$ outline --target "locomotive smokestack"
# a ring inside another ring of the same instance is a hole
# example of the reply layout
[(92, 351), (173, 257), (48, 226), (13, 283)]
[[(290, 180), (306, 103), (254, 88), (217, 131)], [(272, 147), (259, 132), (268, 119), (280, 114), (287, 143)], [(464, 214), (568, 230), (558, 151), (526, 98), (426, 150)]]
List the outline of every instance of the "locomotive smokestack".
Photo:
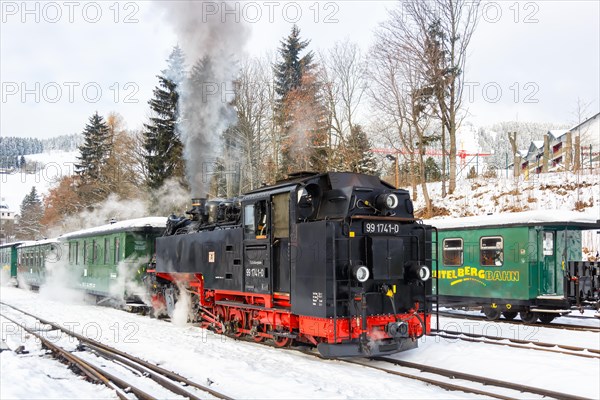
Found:
[(192, 198), (192, 208), (188, 211), (186, 213), (192, 216), (192, 221), (200, 221), (204, 220), (204, 216), (206, 215), (206, 206), (207, 198)]

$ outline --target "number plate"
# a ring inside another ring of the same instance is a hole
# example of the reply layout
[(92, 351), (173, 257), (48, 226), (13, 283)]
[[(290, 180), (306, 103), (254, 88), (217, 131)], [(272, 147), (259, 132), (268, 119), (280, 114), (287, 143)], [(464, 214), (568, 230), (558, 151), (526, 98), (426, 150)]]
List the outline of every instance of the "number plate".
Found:
[(401, 229), (399, 223), (391, 222), (363, 222), (363, 231), (365, 234), (388, 235), (392, 235), (399, 234)]

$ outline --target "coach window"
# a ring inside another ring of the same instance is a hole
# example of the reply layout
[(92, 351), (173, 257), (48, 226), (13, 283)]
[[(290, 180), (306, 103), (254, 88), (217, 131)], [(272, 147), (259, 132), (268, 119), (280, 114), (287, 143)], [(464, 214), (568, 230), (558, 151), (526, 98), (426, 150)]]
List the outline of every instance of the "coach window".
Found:
[(502, 237), (482, 237), (480, 240), (480, 262), (482, 266), (502, 266), (503, 262), (503, 241)]
[(74, 258), (75, 264), (76, 266), (79, 262), (79, 242), (77, 241), (75, 242), (74, 243), (75, 247), (74, 248)]
[(463, 262), (463, 239), (459, 238), (453, 239), (444, 239), (443, 244), (443, 264), (446, 266), (462, 266)]
[(109, 263), (110, 252), (109, 239), (110, 238), (105, 238), (104, 241), (104, 263), (105, 265)]
[(120, 239), (115, 237), (114, 242), (114, 259), (115, 263), (121, 262), (120, 261)]

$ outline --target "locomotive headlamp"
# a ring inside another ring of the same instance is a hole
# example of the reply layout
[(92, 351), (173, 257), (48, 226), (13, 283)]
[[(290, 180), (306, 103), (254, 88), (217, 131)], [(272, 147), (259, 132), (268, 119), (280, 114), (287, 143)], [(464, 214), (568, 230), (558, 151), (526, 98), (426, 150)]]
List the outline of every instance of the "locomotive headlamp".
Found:
[(387, 209), (391, 210), (396, 208), (397, 207), (399, 203), (399, 199), (398, 198), (395, 194), (388, 193), (386, 194), (382, 194), (377, 197), (377, 206), (381, 209)]
[(418, 272), (418, 276), (421, 281), (426, 281), (430, 278), (431, 274), (431, 272), (429, 268), (427, 266), (423, 265), (419, 268)]
[(425, 265), (415, 262), (411, 262), (406, 265), (407, 269), (406, 271), (407, 275), (407, 279), (411, 280), (415, 280), (425, 282), (431, 278), (431, 271), (429, 267)]
[(369, 279), (370, 274), (369, 270), (366, 266), (362, 265), (358, 265), (353, 268), (353, 274), (356, 279), (357, 280), (362, 283), (363, 283)]

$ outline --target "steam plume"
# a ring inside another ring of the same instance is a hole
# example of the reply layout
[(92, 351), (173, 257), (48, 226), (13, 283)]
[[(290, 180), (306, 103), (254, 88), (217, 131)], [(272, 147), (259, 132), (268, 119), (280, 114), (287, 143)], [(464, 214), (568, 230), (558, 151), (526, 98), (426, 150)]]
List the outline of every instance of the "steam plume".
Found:
[(233, 96), (233, 81), (237, 71), (236, 58), (242, 54), (249, 30), (239, 12), (239, 3), (199, 1), (179, 1), (175, 2), (161, 3), (168, 21), (177, 33), (179, 41), (188, 59), (199, 67), (193, 79), (186, 79), (180, 92), (179, 109), (182, 115), (179, 125), (179, 132), (185, 147), (186, 171), (193, 195), (202, 197), (206, 194), (210, 177), (207, 175), (212, 171), (215, 159), (221, 152), (218, 147), (220, 135), (228, 125), (235, 121), (235, 113), (227, 103)]

